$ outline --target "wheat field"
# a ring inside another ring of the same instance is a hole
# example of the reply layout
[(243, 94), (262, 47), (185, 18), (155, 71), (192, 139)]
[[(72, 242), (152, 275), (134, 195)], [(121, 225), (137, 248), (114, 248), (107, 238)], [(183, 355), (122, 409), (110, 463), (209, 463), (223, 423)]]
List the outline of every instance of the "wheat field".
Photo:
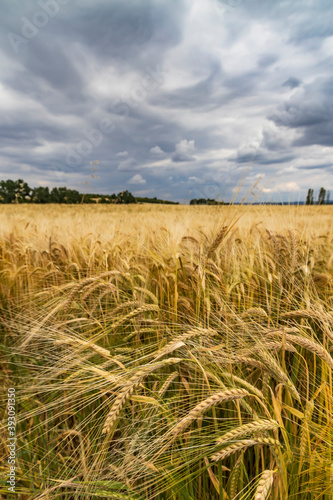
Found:
[(6, 483), (7, 432), (6, 395), (8, 387), (15, 387), (17, 404), (17, 482), (15, 498), (23, 499), (224, 500), (252, 499), (257, 500), (327, 500), (333, 498), (332, 356), (333, 334), (333, 219), (331, 206), (188, 206), (136, 205), (122, 206), (0, 205), (0, 299), (2, 403), (0, 498), (9, 498)]

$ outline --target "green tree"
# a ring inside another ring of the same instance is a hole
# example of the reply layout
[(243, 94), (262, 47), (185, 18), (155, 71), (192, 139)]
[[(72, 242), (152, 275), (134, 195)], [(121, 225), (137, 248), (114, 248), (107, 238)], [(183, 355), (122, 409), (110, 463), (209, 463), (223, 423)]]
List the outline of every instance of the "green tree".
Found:
[(41, 187), (35, 188), (33, 189), (32, 194), (32, 201), (35, 203), (48, 203), (51, 201), (51, 197), (50, 192), (48, 187), (43, 187), (39, 186)]
[(60, 187), (58, 188), (53, 188), (51, 192), (51, 197), (50, 201), (53, 203), (60, 203), (73, 204), (81, 202), (82, 196), (78, 191), (66, 188), (67, 187)]
[(308, 190), (306, 201), (306, 205), (313, 205), (314, 195), (314, 190), (310, 188)]
[(319, 205), (324, 204), (325, 204), (326, 192), (326, 190), (322, 187), (321, 187), (319, 192), (318, 199), (318, 203)]
[(127, 191), (120, 192), (117, 197), (117, 203), (121, 204), (125, 203), (124, 204), (136, 203), (136, 199), (135, 198), (130, 192), (126, 190)]
[(0, 201), (3, 203), (20, 203), (30, 201), (30, 198), (32, 191), (28, 184), (21, 179), (14, 181), (9, 179), (5, 181), (0, 181)]

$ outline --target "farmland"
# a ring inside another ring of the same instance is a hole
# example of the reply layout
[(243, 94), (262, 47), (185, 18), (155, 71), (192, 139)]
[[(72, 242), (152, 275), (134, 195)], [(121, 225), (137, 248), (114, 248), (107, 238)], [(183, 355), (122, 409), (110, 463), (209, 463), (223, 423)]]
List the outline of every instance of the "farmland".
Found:
[(6, 397), (8, 388), (15, 388), (17, 421), (16, 498), (75, 499), (102, 498), (136, 500), (274, 499), (329, 500), (333, 493), (332, 360), (333, 326), (333, 219), (331, 206), (272, 206), (52, 205), (10, 205), (0, 206), (0, 284), (1, 364), (3, 420), (1, 439), (0, 493), (7, 499)]

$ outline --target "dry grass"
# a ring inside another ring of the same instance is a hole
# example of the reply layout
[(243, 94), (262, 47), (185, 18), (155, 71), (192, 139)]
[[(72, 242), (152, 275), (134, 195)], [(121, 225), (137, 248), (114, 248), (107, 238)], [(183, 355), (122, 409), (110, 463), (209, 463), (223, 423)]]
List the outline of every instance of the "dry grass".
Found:
[[(332, 207), (279, 207), (89, 206), (12, 206), (0, 206), (0, 279), (1, 365), (3, 401), (8, 387), (15, 387), (17, 396), (17, 499), (76, 499), (111, 498), (143, 500), (272, 499), (331, 500), (333, 492), (332, 472), (333, 228)], [(4, 425), (1, 435), (0, 495), (7, 498), (7, 430)]]

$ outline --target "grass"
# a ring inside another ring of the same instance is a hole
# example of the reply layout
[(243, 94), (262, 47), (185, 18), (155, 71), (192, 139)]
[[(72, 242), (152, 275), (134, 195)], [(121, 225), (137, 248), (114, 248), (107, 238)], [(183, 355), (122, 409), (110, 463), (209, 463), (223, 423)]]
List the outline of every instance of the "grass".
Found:
[(274, 499), (329, 500), (333, 496), (332, 421), (333, 218), (331, 206), (232, 206), (224, 207), (146, 206), (1, 206), (0, 212), (0, 300), (2, 400), (0, 487), (1, 498), (11, 498), (6, 485), (8, 465), (6, 397), (9, 386), (16, 389), (17, 437), (16, 499), (133, 499), (137, 500)]

